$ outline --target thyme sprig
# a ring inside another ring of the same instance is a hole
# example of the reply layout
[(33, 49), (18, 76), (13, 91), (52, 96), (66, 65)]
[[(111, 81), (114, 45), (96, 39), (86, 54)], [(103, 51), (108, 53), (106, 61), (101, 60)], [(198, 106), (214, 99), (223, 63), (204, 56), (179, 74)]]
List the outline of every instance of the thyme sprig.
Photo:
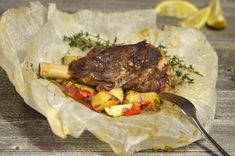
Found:
[(187, 65), (183, 62), (185, 61), (181, 59), (176, 56), (172, 55), (168, 55), (167, 52), (167, 48), (165, 46), (161, 45), (158, 46), (158, 47), (163, 55), (165, 56), (173, 68), (176, 73), (176, 75), (180, 78), (181, 78), (182, 81), (185, 81), (189, 83), (190, 84), (194, 83), (194, 79), (192, 78), (190, 78), (190, 74), (192, 73), (196, 74), (200, 76), (204, 76), (201, 74), (197, 71), (196, 71), (192, 65)]
[(82, 51), (93, 48), (99, 46), (111, 46), (115, 45), (117, 41), (117, 37), (114, 38), (113, 41), (102, 39), (99, 34), (95, 35), (93, 35), (87, 32), (80, 31), (80, 32), (71, 36), (64, 36), (63, 41), (69, 42), (70, 47), (76, 47), (82, 50)]

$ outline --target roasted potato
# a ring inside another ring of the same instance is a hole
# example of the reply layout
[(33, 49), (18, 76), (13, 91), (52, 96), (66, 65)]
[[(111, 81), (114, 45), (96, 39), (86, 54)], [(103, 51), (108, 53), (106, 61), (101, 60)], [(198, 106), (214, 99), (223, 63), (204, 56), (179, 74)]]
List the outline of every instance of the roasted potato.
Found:
[(102, 92), (99, 92), (92, 97), (91, 101), (92, 107), (93, 105), (94, 110), (99, 111), (105, 110), (103, 109), (106, 107), (116, 105), (121, 102), (120, 101), (120, 100), (114, 96), (109, 93), (110, 92), (104, 91), (100, 91)]
[(114, 96), (118, 98), (120, 101), (121, 102), (122, 102), (124, 98), (124, 94), (122, 88), (115, 88), (111, 90), (110, 89), (109, 93)]
[(130, 90), (130, 91), (127, 92), (126, 95), (124, 102), (127, 103), (139, 102), (147, 104), (147, 106), (142, 105), (144, 106), (142, 107), (144, 107), (148, 109), (156, 109), (156, 105), (160, 103), (160, 100), (158, 94), (155, 92), (151, 92), (139, 93), (135, 91)]
[(132, 108), (132, 104), (120, 104), (122, 105), (117, 105), (113, 106), (105, 107), (105, 112), (109, 115), (113, 117), (118, 117), (123, 115), (123, 109), (126, 108), (131, 109)]
[(131, 91), (127, 91), (126, 94), (126, 96), (124, 102), (127, 103), (140, 102), (141, 98), (141, 94), (135, 91), (129, 90)]
[(161, 103), (160, 102), (160, 100), (158, 94), (155, 92), (146, 92), (144, 93), (140, 93), (140, 95), (144, 98), (142, 99), (146, 102), (148, 102), (148, 106), (145, 108), (154, 109), (155, 109), (157, 104)]

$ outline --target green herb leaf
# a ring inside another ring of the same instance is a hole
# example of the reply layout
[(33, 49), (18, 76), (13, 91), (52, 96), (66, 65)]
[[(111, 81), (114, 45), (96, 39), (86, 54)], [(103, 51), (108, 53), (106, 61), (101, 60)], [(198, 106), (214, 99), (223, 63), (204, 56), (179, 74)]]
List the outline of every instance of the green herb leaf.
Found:
[(162, 54), (163, 55), (166, 57), (170, 64), (173, 68), (176, 73), (176, 75), (180, 78), (181, 78), (182, 81), (185, 81), (189, 83), (190, 84), (194, 83), (194, 79), (192, 78), (190, 78), (190, 74), (192, 73), (196, 74), (200, 76), (204, 76), (201, 74), (197, 71), (196, 71), (192, 65), (186, 65), (184, 62), (184, 60), (182, 60), (176, 56), (172, 55), (168, 55), (167, 52), (167, 48), (164, 46), (160, 44), (158, 47), (158, 48)]
[(80, 32), (74, 35), (70, 36), (65, 36), (63, 37), (63, 41), (68, 42), (69, 46), (72, 47), (76, 47), (82, 50), (82, 51), (93, 48), (99, 46), (111, 46), (115, 45), (117, 41), (117, 37), (114, 38), (113, 42), (111, 42), (108, 40), (102, 39), (99, 34), (95, 35), (90, 34), (87, 32), (80, 31)]

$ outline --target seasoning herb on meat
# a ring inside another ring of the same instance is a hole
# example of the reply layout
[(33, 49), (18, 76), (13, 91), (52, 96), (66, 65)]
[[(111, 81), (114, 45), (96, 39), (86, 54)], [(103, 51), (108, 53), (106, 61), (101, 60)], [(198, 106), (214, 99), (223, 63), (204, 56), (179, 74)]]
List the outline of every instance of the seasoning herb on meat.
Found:
[(196, 75), (203, 76), (202, 74), (201, 74), (197, 71), (196, 71), (192, 65), (188, 65), (184, 64), (184, 60), (181, 59), (173, 55), (168, 55), (167, 52), (167, 48), (165, 46), (161, 45), (158, 46), (158, 47), (163, 55), (164, 55), (164, 58), (165, 56), (173, 68), (176, 73), (177, 76), (183, 81), (185, 81), (189, 83), (190, 84), (194, 83), (194, 79), (189, 77), (191, 73), (198, 74)]

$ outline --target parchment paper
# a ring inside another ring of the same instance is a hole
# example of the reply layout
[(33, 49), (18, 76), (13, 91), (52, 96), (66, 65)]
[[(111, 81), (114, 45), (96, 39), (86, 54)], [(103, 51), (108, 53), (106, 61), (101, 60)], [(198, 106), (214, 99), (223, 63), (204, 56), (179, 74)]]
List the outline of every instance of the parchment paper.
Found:
[(189, 85), (186, 83), (177, 87), (174, 91), (177, 94), (185, 97), (193, 102), (197, 110), (197, 115), (200, 121), (207, 130), (209, 130), (215, 113), (216, 101), (216, 92), (215, 87), (217, 75), (217, 55), (205, 37), (200, 31), (193, 29), (177, 28), (169, 25), (159, 29), (156, 23), (156, 14), (154, 10), (143, 10), (113, 13), (108, 14), (90, 10), (83, 10), (74, 14), (70, 14), (59, 11), (54, 4), (50, 4), (47, 9), (38, 2), (34, 2), (28, 7), (7, 10), (1, 17), (0, 26), (0, 65), (7, 73), (10, 80), (14, 85), (17, 91), (27, 104), (39, 112), (46, 116), (53, 132), (60, 137), (64, 138), (69, 135), (78, 138), (85, 129), (94, 134), (99, 139), (109, 144), (116, 154), (125, 155), (130, 155), (135, 151), (152, 148), (157, 149), (169, 149), (187, 145), (201, 138), (201, 134), (185, 117), (178, 108), (170, 103), (164, 102), (158, 112), (149, 112), (134, 116), (114, 118), (90, 110), (72, 99), (67, 97), (53, 84), (47, 80), (38, 77), (38, 64), (41, 62), (60, 63), (60, 59), (67, 53), (75, 54), (83, 56), (87, 54), (75, 48), (71, 49), (63, 40), (63, 35), (71, 35), (79, 32), (82, 30), (94, 34), (100, 34), (102, 38), (110, 40), (117, 37), (119, 43), (135, 43), (144, 39), (156, 46), (160, 44), (165, 45), (169, 50), (168, 54), (173, 54), (185, 60), (186, 64), (191, 64), (205, 76), (202, 77), (194, 75), (195, 84)]

